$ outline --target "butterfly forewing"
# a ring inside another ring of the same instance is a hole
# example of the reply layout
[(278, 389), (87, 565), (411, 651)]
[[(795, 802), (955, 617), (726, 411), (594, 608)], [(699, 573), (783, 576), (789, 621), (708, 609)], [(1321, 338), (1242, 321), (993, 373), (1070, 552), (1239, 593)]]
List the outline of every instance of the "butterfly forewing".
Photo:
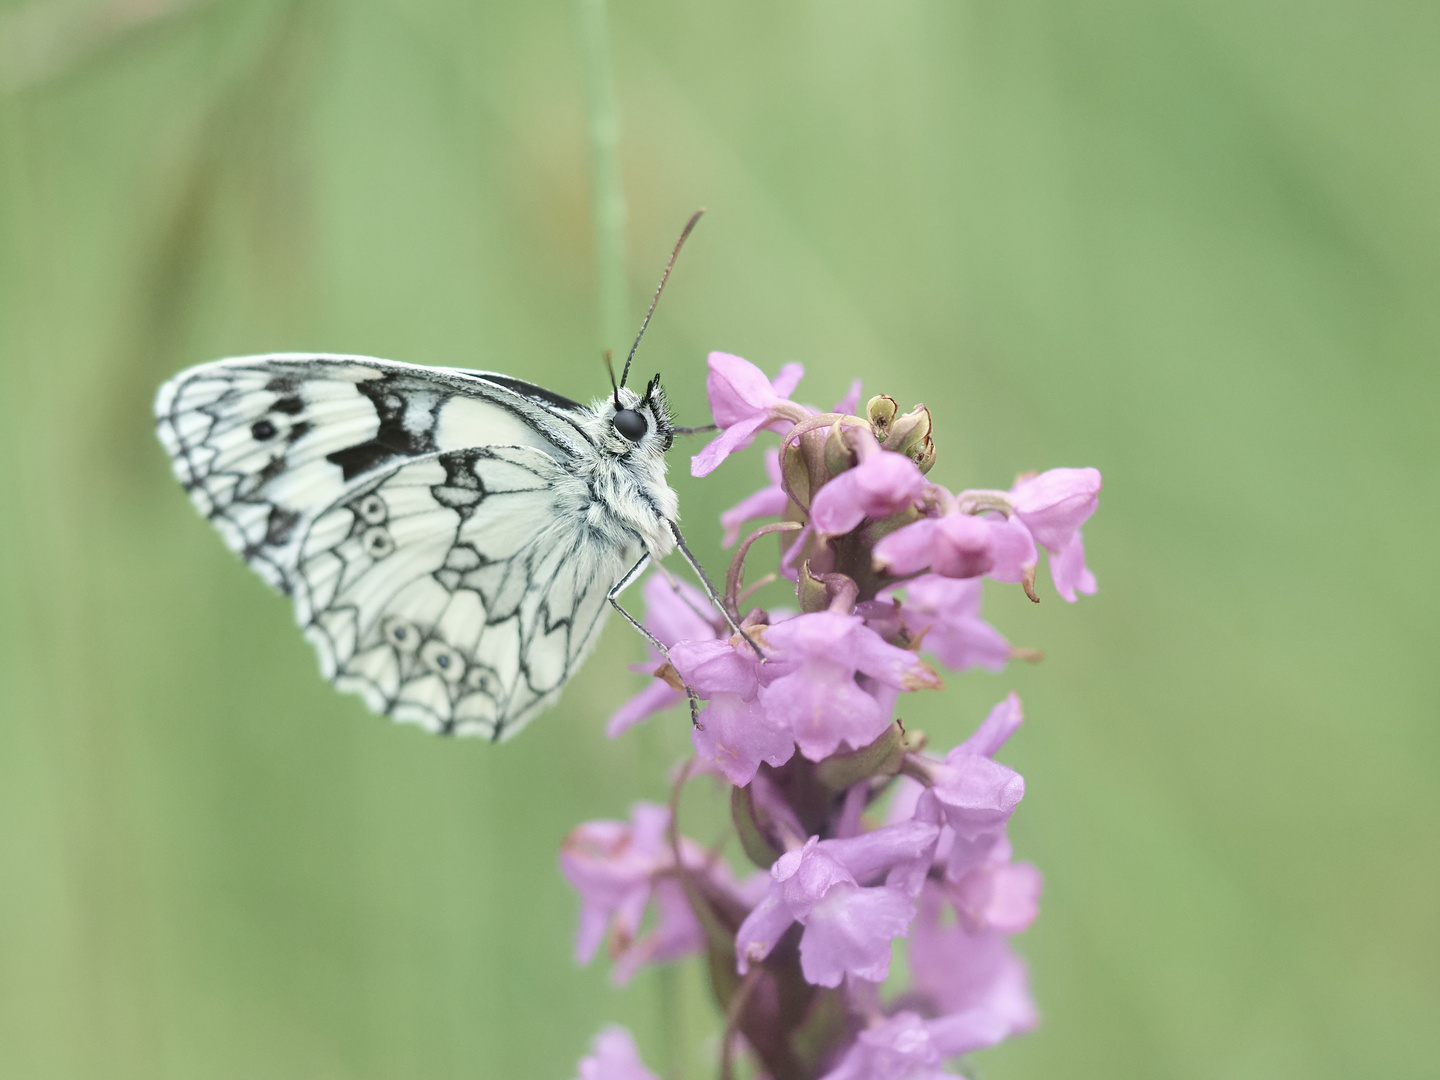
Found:
[(274, 586), (294, 596), (298, 620), (320, 653), (323, 671), (339, 688), (360, 693), (373, 709), (433, 730), (504, 738), (552, 701), (598, 635), (609, 589), (639, 548), (595, 543), (577, 506), (585, 504), (585, 481), (577, 475), (590, 448), (583, 432), (584, 407), (517, 380), (449, 369), (430, 369), (363, 358), (284, 355), (217, 362), (187, 371), (162, 388), (156, 407), (160, 435), (194, 504), (215, 523), (228, 543)]

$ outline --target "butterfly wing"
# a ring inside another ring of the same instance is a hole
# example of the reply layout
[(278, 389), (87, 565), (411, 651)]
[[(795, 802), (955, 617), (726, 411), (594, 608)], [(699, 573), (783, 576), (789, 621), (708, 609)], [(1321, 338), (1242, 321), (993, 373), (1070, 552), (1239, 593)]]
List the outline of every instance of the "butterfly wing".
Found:
[(218, 361), (189, 369), (162, 386), (155, 407), (159, 437), (172, 458), (175, 473), (200, 512), (214, 523), (228, 544), (274, 587), (290, 593), (300, 538), (317, 515), (370, 474), (421, 455), (479, 445), (530, 445), (561, 461), (584, 454), (585, 442), (574, 419), (583, 409), (578, 404), (507, 377), (423, 367), (355, 356), (277, 354)]
[(505, 739), (554, 700), (596, 639), (607, 610), (606, 597), (628, 556), (584, 541), (583, 521), (564, 511), (581, 483), (546, 453), (527, 447), (482, 447), (424, 457), (362, 484), (318, 516), (303, 541), (294, 581), (298, 618), (320, 653), (323, 671), (340, 689), (360, 693), (374, 710), (441, 732)]
[(583, 543), (574, 468), (590, 448), (581, 427), (582, 405), (499, 374), (422, 367), (354, 356), (280, 354), (220, 361), (184, 371), (162, 388), (155, 404), (159, 434), (193, 503), (216, 525), (226, 542), (274, 587), (295, 597), (299, 621), (320, 651), (324, 673), (343, 689), (359, 691), (374, 709), (437, 730), (505, 737), (554, 699), (598, 633), (607, 593), (625, 555)]

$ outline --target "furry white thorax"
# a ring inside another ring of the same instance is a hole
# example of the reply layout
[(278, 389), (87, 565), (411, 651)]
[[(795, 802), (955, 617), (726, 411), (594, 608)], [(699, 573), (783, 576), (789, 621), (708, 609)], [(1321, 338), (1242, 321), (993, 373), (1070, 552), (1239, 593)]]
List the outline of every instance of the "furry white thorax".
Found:
[(636, 541), (657, 560), (670, 553), (676, 545), (670, 524), (678, 519), (678, 496), (667, 483), (665, 453), (672, 441), (671, 425), (663, 393), (655, 383), (644, 397), (625, 387), (616, 392), (622, 409), (636, 410), (646, 419), (646, 431), (638, 442), (633, 442), (617, 431), (614, 421), (617, 411), (614, 397), (598, 399), (585, 410), (582, 428), (597, 453), (576, 465), (586, 489), (584, 519), (596, 541), (613, 550), (626, 552), (632, 560), (639, 557)]

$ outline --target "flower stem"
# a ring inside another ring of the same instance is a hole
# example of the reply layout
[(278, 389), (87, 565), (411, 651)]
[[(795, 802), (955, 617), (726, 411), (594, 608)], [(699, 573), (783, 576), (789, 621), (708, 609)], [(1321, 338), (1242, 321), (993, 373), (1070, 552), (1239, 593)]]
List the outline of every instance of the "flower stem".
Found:
[(743, 583), (743, 574), (746, 557), (752, 545), (764, 536), (780, 532), (798, 531), (804, 527), (800, 522), (784, 521), (763, 526), (754, 531), (741, 543), (732, 559), (727, 575), (726, 590), (724, 597), (726, 608), (734, 619), (739, 620), (738, 596)]
[(727, 1009), (726, 1022), (721, 1044), (721, 1057), (719, 1074), (720, 1080), (734, 1080), (734, 1047), (740, 1018), (754, 988), (764, 971), (763, 966), (756, 964), (745, 976), (731, 999)]

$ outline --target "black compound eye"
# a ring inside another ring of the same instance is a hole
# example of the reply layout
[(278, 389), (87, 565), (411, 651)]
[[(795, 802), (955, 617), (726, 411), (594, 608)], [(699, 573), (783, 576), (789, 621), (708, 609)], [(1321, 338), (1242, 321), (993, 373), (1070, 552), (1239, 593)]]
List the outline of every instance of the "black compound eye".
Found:
[(648, 424), (645, 417), (637, 411), (632, 409), (622, 409), (615, 414), (613, 422), (615, 429), (628, 440), (638, 443), (648, 430)]

